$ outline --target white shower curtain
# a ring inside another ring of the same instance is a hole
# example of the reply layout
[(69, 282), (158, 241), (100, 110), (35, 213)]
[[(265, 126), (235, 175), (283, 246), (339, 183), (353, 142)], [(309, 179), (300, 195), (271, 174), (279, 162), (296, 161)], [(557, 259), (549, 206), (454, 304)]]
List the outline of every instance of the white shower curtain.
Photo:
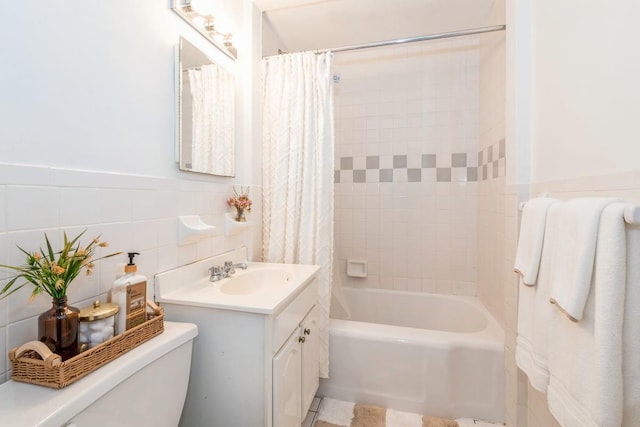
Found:
[(318, 277), (321, 318), (320, 327), (320, 377), (328, 377), (329, 310), (330, 306), (333, 251), (333, 190), (334, 124), (331, 64), (332, 53), (317, 54), (309, 52), (268, 57), (263, 62), (263, 236), (265, 261), (307, 264), (316, 264), (321, 266)]
[(235, 113), (234, 76), (216, 64), (206, 64), (197, 69), (188, 69), (190, 91), (192, 98), (192, 169), (198, 171), (207, 171), (222, 175), (234, 175), (234, 147), (235, 129), (234, 125)]

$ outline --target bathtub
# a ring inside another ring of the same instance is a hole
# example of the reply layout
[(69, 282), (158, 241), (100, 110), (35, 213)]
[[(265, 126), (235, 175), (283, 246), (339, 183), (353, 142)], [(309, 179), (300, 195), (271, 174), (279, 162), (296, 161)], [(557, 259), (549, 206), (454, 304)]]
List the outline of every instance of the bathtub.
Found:
[(504, 334), (501, 328), (477, 298), (381, 290), (344, 288), (345, 296), (350, 312), (350, 320), (334, 318), (330, 319), (330, 378), (321, 380), (319, 395), (347, 401), (377, 405), (403, 411), (452, 418), (468, 417), (499, 423), (504, 422), (505, 401), (504, 353)]

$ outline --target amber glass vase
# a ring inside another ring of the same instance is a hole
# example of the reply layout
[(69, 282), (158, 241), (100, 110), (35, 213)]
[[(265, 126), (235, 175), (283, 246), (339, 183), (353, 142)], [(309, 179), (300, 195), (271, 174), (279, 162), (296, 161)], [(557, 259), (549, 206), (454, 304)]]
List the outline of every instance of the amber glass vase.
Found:
[(55, 353), (61, 356), (62, 360), (64, 361), (78, 354), (79, 314), (80, 310), (74, 307), (67, 305), (67, 297), (55, 298), (52, 301), (52, 307), (47, 311), (41, 314), (38, 319), (38, 335), (40, 340), (44, 343)]
[(245, 216), (244, 209), (236, 208), (236, 214), (235, 221), (240, 222), (246, 222), (246, 218)]

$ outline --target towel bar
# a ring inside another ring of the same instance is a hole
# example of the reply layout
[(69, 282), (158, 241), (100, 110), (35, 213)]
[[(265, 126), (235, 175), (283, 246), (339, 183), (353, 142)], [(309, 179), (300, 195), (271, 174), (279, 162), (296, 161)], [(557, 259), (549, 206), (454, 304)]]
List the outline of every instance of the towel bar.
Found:
[[(632, 225), (640, 225), (640, 205), (629, 204), (625, 207), (624, 214), (624, 218), (626, 223)], [(518, 207), (519, 211), (522, 211), (526, 202), (520, 202)]]
[(624, 214), (625, 221), (629, 224), (634, 225), (640, 225), (640, 205), (634, 205), (630, 204), (625, 207)]

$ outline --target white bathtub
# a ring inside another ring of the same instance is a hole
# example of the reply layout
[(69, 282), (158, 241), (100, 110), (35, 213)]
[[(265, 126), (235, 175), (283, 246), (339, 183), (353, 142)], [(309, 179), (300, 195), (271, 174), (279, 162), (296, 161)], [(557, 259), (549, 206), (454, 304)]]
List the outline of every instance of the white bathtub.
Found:
[(330, 319), (330, 378), (321, 380), (319, 394), (338, 399), (382, 406), (404, 411), (452, 418), (469, 417), (500, 423), (504, 422), (504, 332), (480, 302), (475, 298), (407, 292), (344, 288), (352, 320)]

